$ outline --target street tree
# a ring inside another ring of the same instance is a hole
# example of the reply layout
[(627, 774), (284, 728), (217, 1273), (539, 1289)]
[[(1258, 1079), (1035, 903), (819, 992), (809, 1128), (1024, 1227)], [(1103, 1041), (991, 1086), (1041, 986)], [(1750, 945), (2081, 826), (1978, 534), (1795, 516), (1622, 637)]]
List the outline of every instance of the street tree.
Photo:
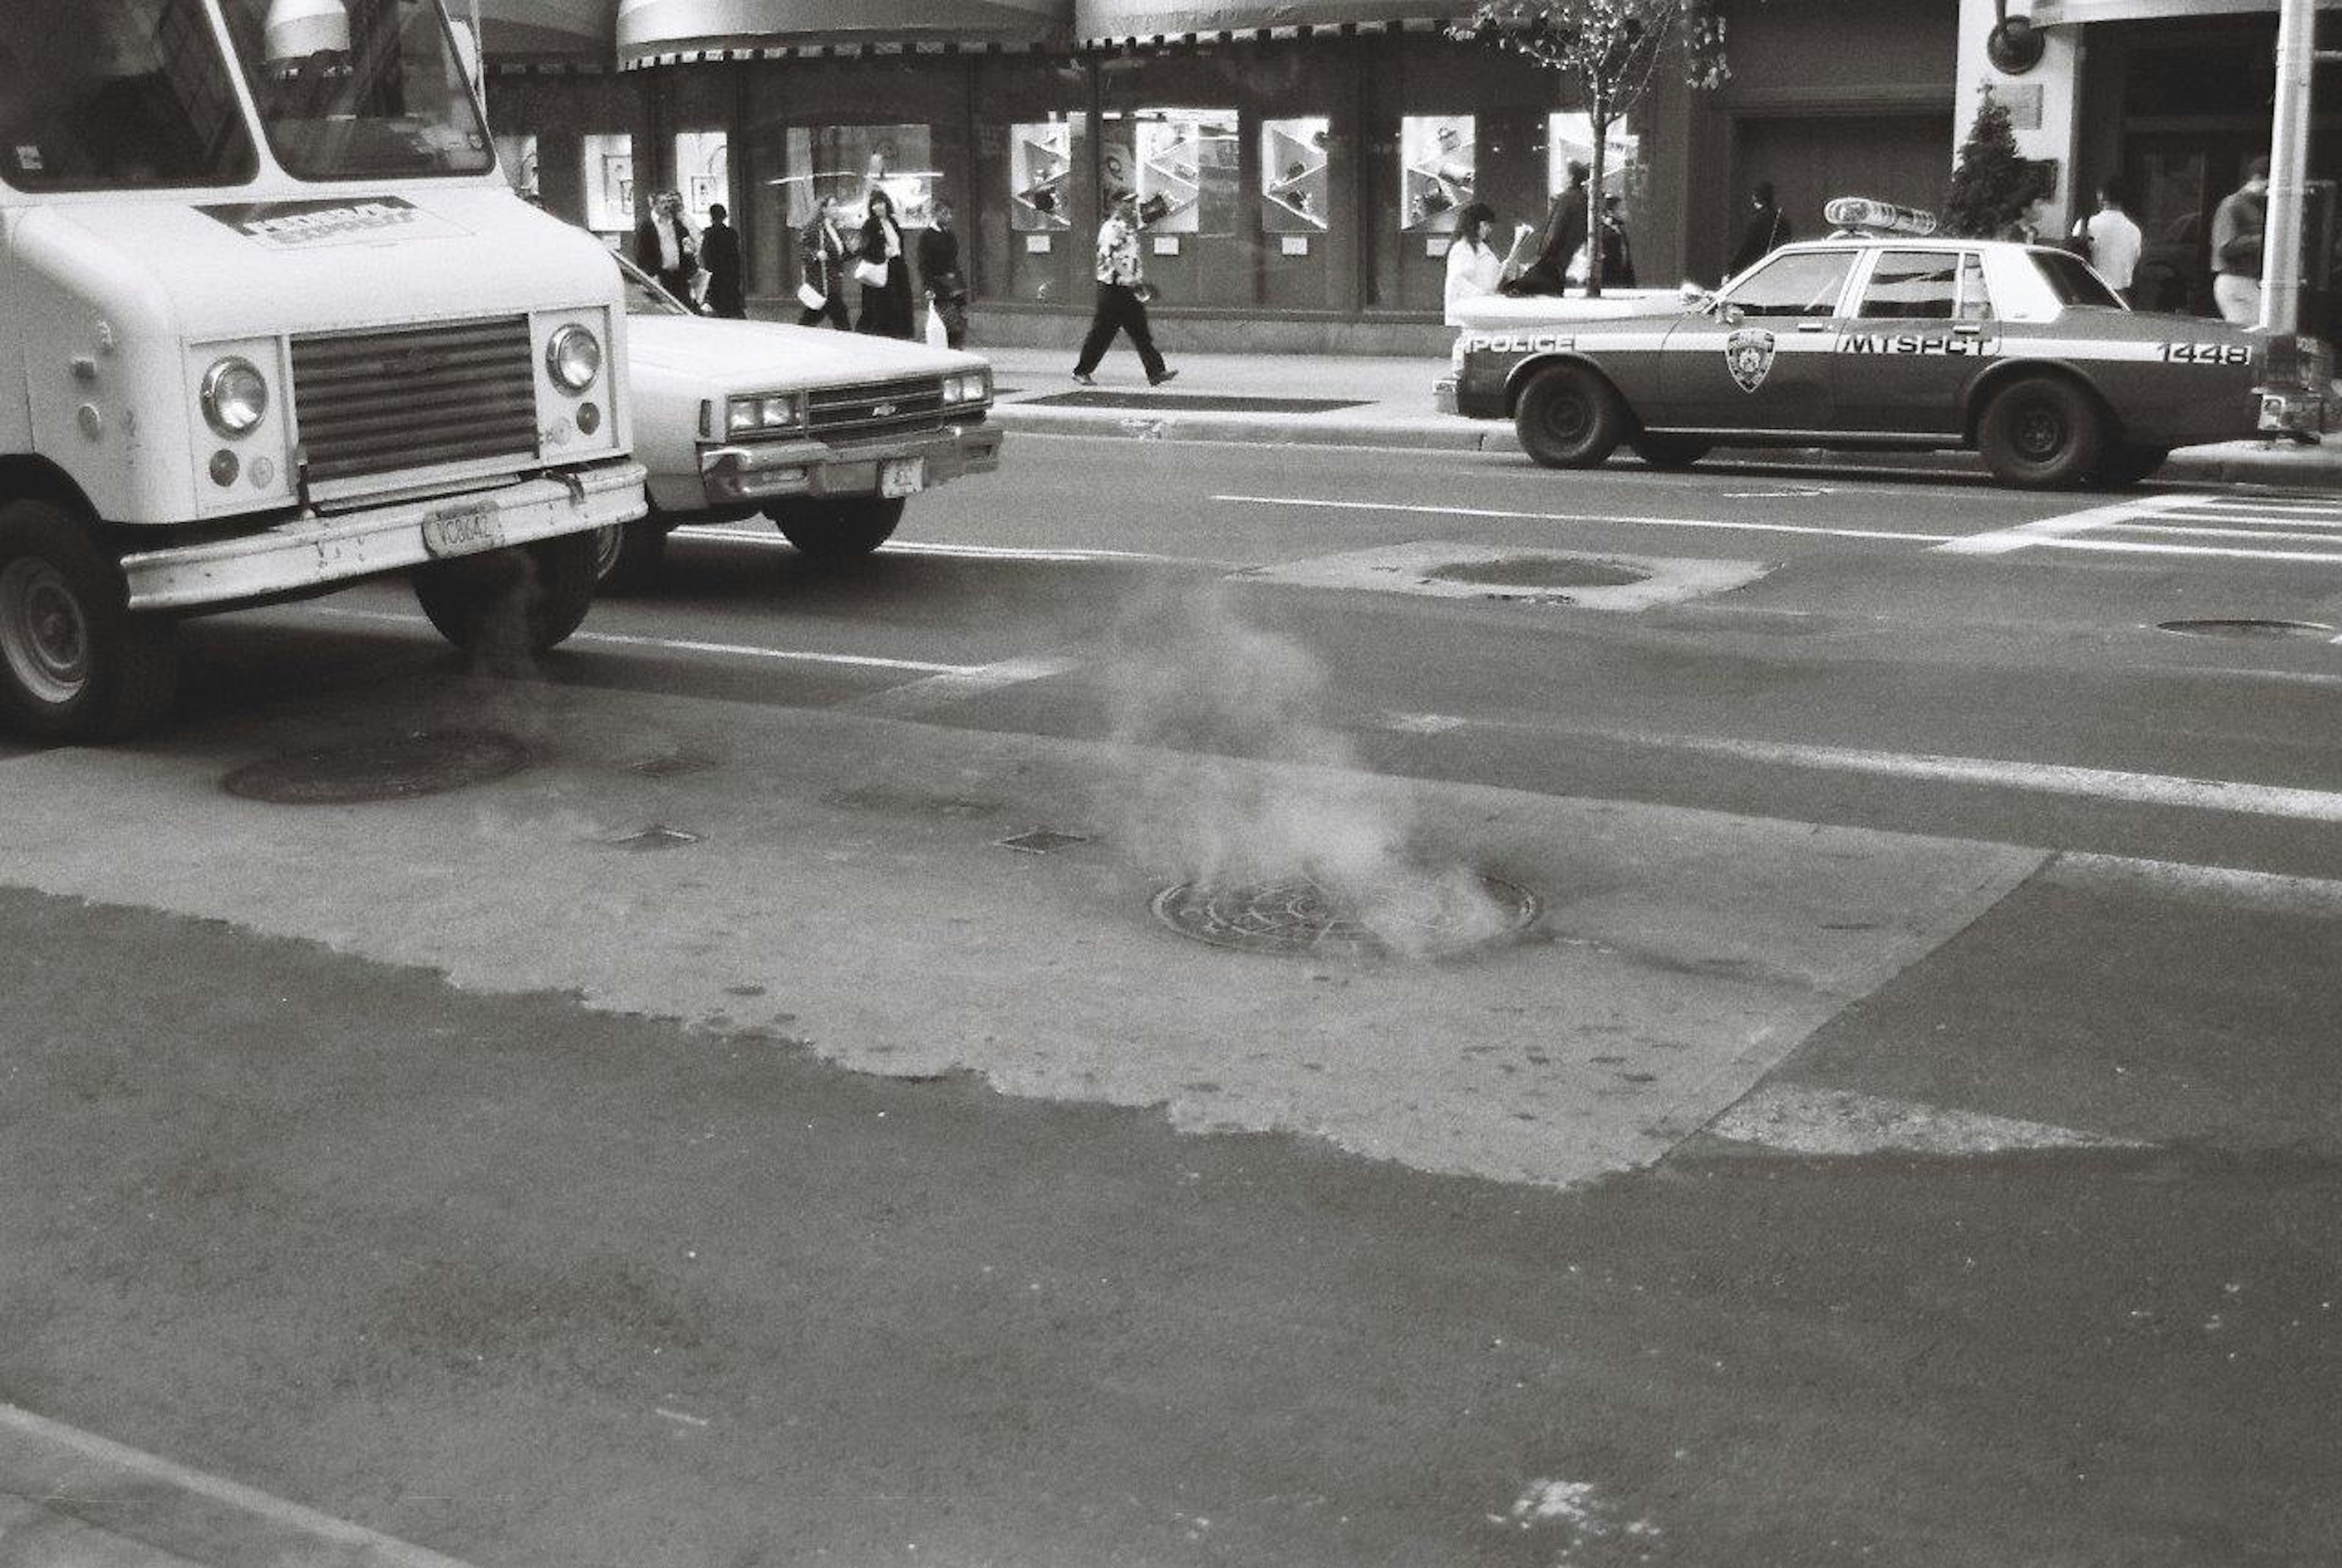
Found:
[(1480, 0), (1470, 16), (1450, 26), (1450, 36), (1514, 51), (1574, 82), (1591, 125), (1593, 144), (1587, 194), (1587, 297), (1599, 297), (1602, 283), (1600, 222), (1604, 207), (1609, 128), (1636, 107), (1655, 80), (1661, 61), (1678, 45), (1686, 52), (1688, 82), (1696, 88), (1713, 88), (1729, 77), (1723, 49), (1725, 25), (1718, 0)]
[(2008, 109), (1991, 93), (1988, 84), (1982, 91), (1977, 115), (1960, 152), (1944, 202), (1946, 232), (1959, 237), (1998, 238), (2005, 236), (2042, 194), (2040, 172), (2019, 155)]

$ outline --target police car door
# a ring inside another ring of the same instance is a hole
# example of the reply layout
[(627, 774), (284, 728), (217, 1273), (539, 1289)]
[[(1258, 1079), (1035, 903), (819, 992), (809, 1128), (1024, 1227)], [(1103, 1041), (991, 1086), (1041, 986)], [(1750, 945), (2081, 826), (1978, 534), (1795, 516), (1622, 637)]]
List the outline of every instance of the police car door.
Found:
[(1777, 432), (1829, 429), (1834, 420), (1833, 357), (1843, 324), (1840, 310), (1857, 252), (1851, 249), (1780, 251), (1748, 272), (1709, 308), (1690, 315), (1671, 329), (1664, 345), (1658, 406), (1638, 410), (1646, 425), (1729, 433), (1737, 430)]
[(1860, 285), (1853, 317), (1840, 340), (1837, 394), (1842, 427), (1849, 431), (1939, 437), (1958, 444), (1965, 390), (1984, 361), (1997, 350), (1997, 333), (1983, 289), (1982, 269), (1975, 255), (1949, 247), (1910, 246), (1879, 250)]

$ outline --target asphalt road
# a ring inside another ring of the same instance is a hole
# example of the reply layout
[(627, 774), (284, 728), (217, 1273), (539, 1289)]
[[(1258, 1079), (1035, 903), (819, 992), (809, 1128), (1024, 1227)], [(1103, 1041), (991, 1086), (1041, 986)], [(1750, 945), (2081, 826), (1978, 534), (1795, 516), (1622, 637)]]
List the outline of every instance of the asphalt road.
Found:
[[(541, 670), (467, 675), (392, 589), (193, 624), (186, 716), (152, 742), (101, 754), (0, 746), (9, 889), (0, 893), (0, 1401), (480, 1563), (2320, 1564), (2335, 1542), (2342, 985), (2342, 503), (2159, 489), (2083, 499), (1767, 467), (1556, 477), (1506, 457), (1025, 438), (1001, 474), (920, 498), (896, 547), (829, 573), (746, 528), (679, 538), (658, 592), (607, 604)], [(1152, 890), (1186, 875), (1363, 865), (1383, 882), (1461, 865), (1533, 888), (1545, 908), (1527, 942), (1446, 962), (1254, 956), (1180, 942), (1146, 915)], [(219, 791), (235, 767), (320, 746), (484, 728), (521, 740), (534, 765), (472, 790), (363, 805), (268, 807)], [(225, 1560), (201, 1529), (155, 1525), (126, 1494), (58, 1504), (200, 1561)], [(2182, 634), (2165, 622), (2300, 622), (2288, 635)], [(1073, 835), (1036, 855), (1000, 844), (1036, 827)], [(670, 850), (625, 846), (652, 824), (692, 835)]]

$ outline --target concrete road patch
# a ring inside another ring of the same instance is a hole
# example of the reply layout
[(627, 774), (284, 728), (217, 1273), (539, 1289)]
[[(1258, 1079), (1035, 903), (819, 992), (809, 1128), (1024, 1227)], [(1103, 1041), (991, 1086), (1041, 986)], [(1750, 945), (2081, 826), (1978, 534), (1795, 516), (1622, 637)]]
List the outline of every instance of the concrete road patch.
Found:
[[(1555, 604), (1626, 613), (1706, 597), (1746, 586), (1771, 570), (1769, 563), (1578, 553), (1423, 541), (1315, 558), (1240, 573), (1239, 579), (1289, 586), (1410, 594), (1436, 597)], [(1606, 581), (1613, 574), (1634, 581)]]

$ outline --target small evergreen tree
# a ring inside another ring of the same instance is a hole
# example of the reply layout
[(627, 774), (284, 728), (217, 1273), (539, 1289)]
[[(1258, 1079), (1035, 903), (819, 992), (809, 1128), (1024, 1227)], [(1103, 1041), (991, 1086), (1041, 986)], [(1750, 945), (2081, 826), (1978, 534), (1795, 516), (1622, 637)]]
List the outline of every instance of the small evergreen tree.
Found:
[(2019, 155), (2008, 111), (1991, 93), (1988, 84), (1982, 91), (1977, 116), (1963, 145), (1945, 199), (1944, 227), (1949, 235), (1961, 237), (1998, 238), (2005, 236), (2043, 194), (2038, 169)]

